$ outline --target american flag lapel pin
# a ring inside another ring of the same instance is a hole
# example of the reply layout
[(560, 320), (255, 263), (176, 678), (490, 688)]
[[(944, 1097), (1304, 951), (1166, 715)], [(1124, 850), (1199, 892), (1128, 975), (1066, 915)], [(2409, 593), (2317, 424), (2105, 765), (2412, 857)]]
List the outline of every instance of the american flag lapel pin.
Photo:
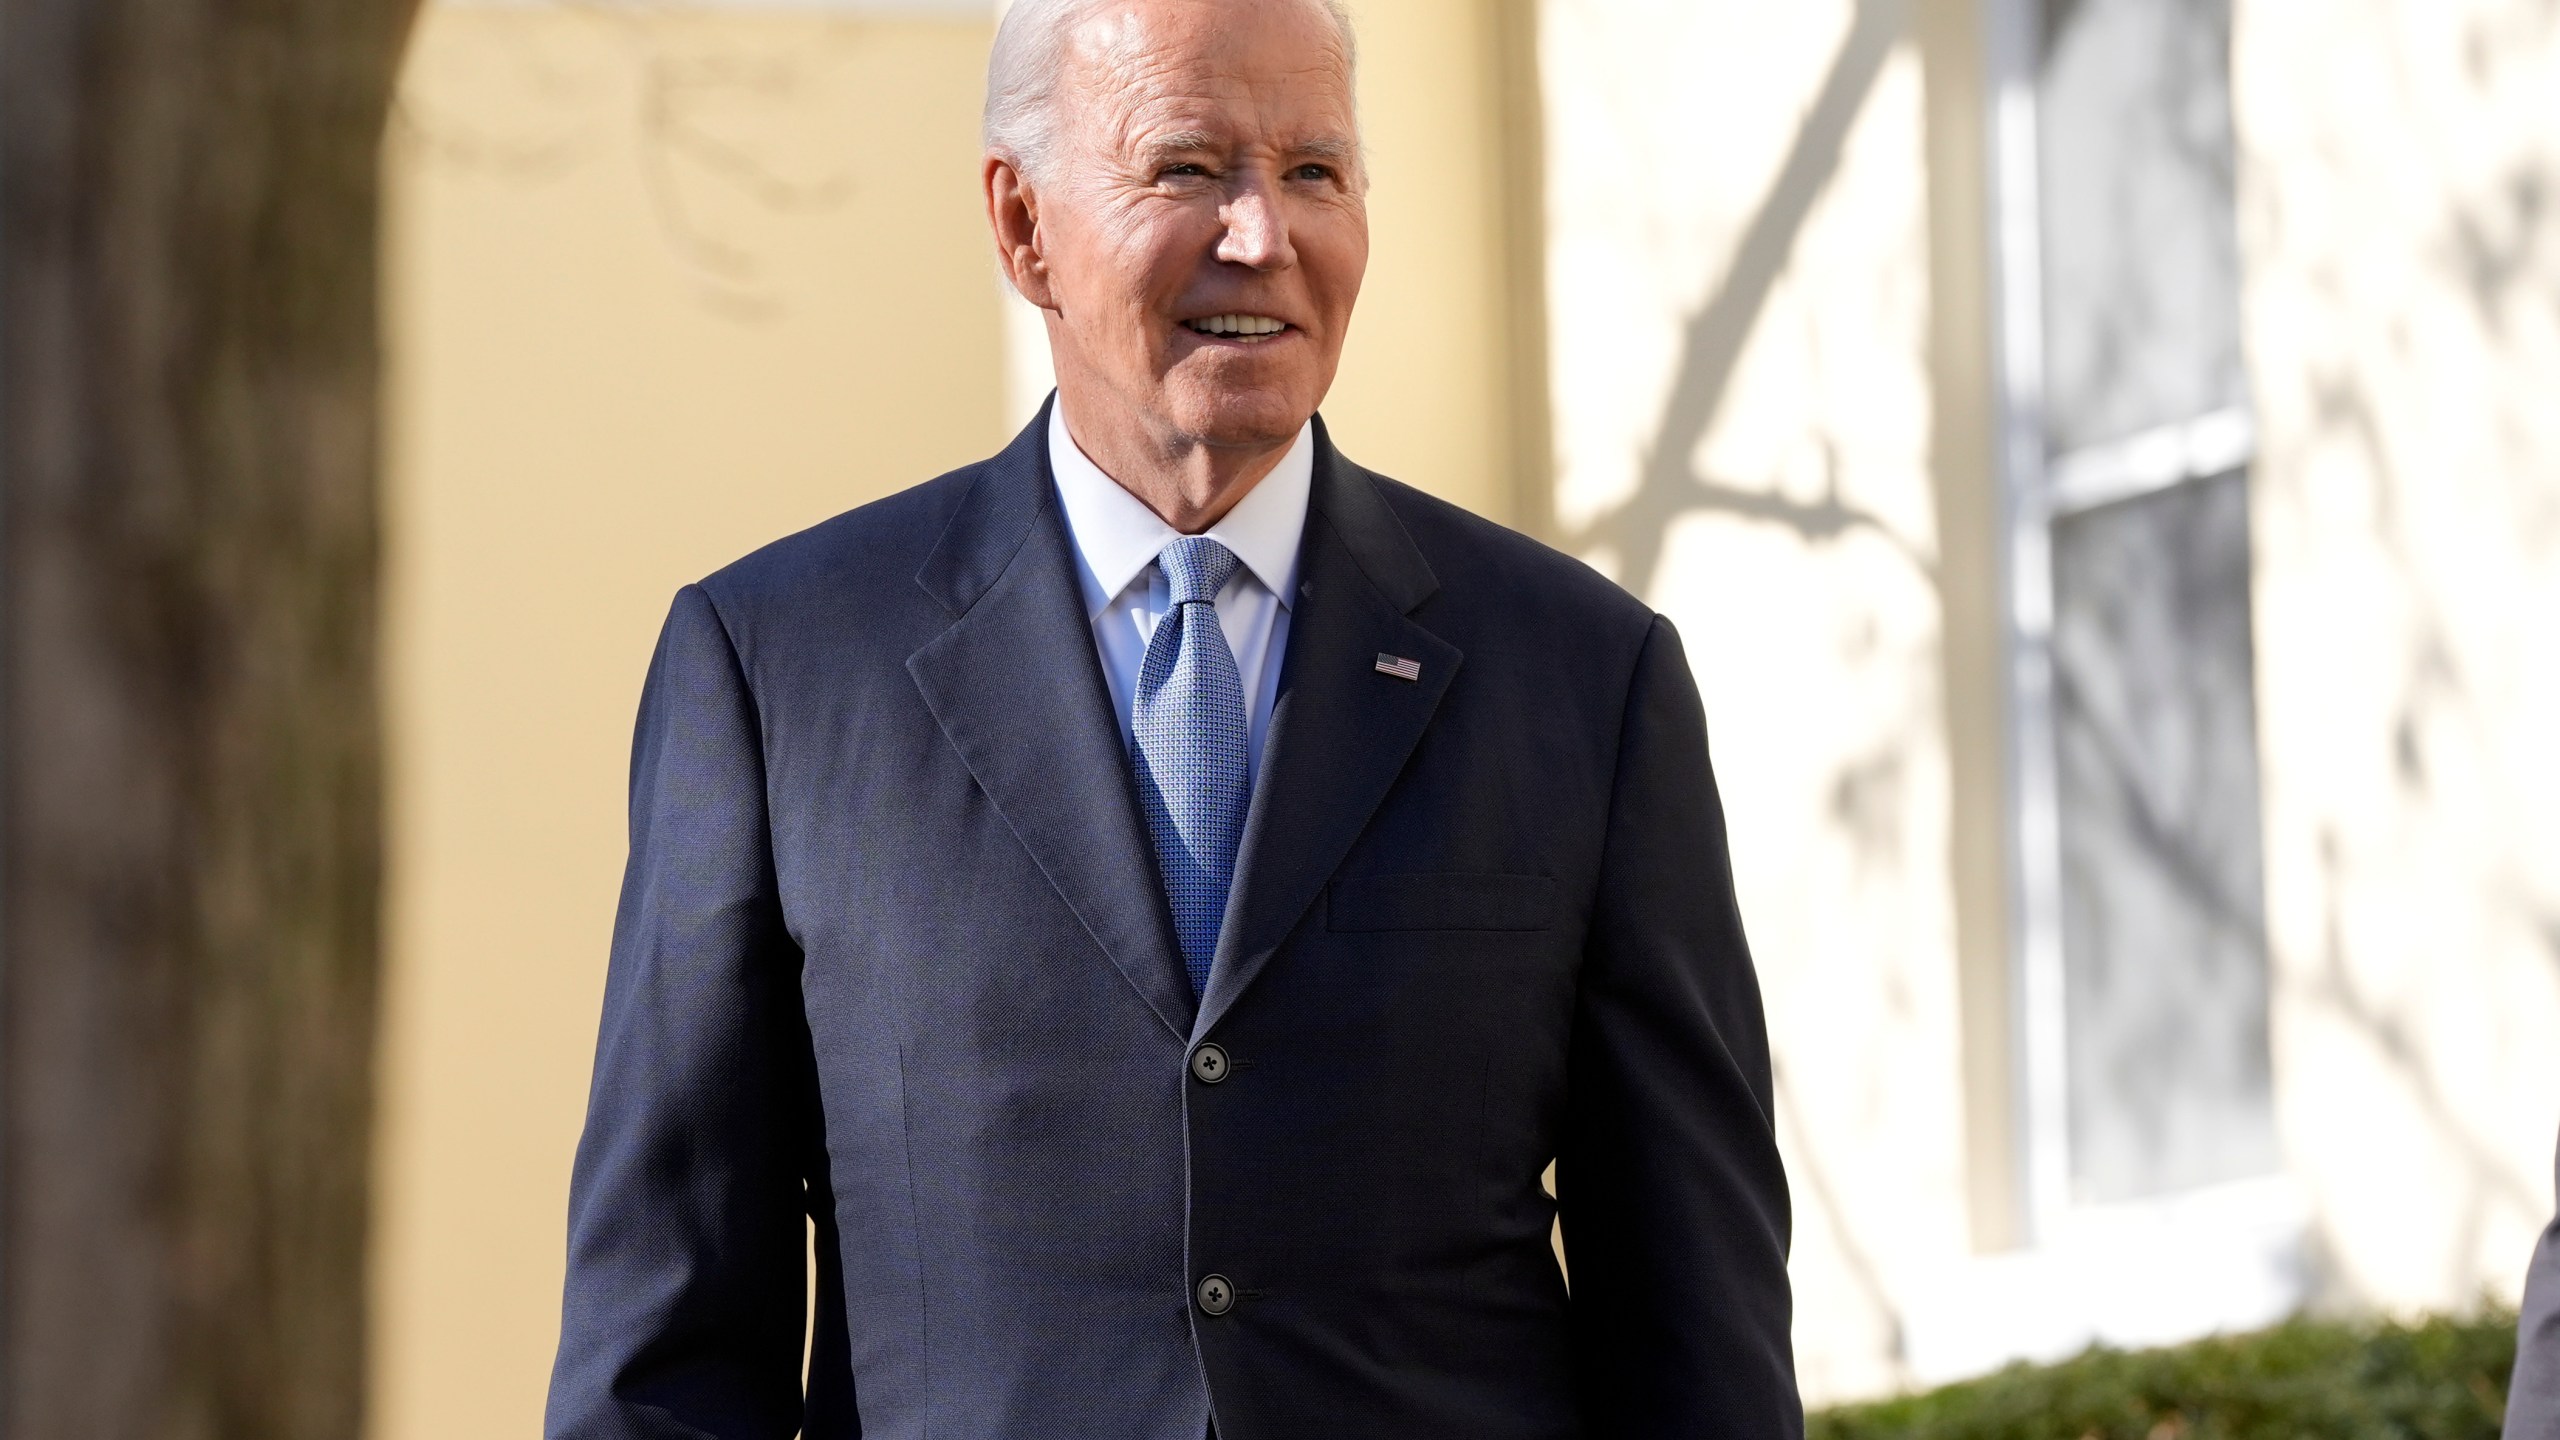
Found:
[(1417, 660), (1381, 653), (1376, 658), (1374, 667), (1377, 672), (1408, 682), (1418, 682), (1421, 666)]

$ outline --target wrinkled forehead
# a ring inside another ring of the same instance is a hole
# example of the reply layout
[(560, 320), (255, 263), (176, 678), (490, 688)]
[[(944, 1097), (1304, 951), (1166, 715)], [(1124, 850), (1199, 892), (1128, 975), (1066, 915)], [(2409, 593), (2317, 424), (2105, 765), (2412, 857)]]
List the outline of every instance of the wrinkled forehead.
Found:
[(1172, 137), (1293, 150), (1345, 151), (1356, 148), (1356, 118), (1350, 57), (1329, 19), (1315, 4), (1260, 0), (1248, 5), (1177, 2), (1172, 4), (1110, 6), (1076, 29), (1068, 46), (1066, 88), (1074, 97), (1074, 125), (1082, 142), (1114, 153), (1135, 153)]

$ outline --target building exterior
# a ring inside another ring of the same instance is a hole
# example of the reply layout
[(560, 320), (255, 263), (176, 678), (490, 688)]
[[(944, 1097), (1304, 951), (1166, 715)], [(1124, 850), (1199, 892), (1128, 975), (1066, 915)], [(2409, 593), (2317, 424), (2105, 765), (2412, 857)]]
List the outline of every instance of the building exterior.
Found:
[[(2560, 1099), (2560, 494), (2560, 14), (2533, 0), (1713, 0), (1364, 0), (1362, 100), (1377, 183), (1371, 281), (1329, 419), (1353, 456), (1577, 553), (1679, 622), (1705, 695), (1780, 1067), (1778, 1121), (1797, 1195), (1798, 1358), (1811, 1401), (1869, 1395), (2102, 1340), (2160, 1342), (2318, 1307), (2445, 1309), (2512, 1292), (2544, 1217)], [(431, 5), (391, 137), (391, 942), (376, 1239), (375, 1434), (521, 1433), (535, 1425), (557, 1312), (561, 1223), (618, 872), (624, 751), (642, 669), (671, 591), (750, 546), (993, 449), (1043, 388), (1036, 334), (997, 292), (975, 205), (975, 114), (991, 17), (980, 0)]]

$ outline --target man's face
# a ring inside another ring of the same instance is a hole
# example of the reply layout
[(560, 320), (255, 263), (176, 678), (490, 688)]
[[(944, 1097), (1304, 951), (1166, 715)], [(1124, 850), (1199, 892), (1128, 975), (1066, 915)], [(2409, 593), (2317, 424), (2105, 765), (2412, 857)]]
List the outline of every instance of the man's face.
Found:
[(1051, 170), (1030, 181), (1046, 287), (1053, 352), (1063, 389), (1118, 406), (1156, 436), (1216, 446), (1273, 446), (1292, 436), (1321, 402), (1332, 381), (1367, 260), (1368, 238), (1348, 57), (1328, 20), (1311, 4), (1196, 0), (1137, 0), (1106, 11), (1079, 32), (1061, 102), (1059, 146)]

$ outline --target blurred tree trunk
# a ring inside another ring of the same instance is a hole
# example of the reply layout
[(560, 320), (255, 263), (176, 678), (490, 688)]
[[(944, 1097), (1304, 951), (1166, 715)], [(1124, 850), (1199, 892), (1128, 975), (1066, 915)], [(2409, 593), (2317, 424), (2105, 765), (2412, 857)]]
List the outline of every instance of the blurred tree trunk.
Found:
[(414, 0), (0, 0), (0, 945), (0, 1413), (8, 1440), (156, 1437), (351, 1440), (361, 1425), (364, 1261), (379, 861), (375, 677), (377, 141)]

